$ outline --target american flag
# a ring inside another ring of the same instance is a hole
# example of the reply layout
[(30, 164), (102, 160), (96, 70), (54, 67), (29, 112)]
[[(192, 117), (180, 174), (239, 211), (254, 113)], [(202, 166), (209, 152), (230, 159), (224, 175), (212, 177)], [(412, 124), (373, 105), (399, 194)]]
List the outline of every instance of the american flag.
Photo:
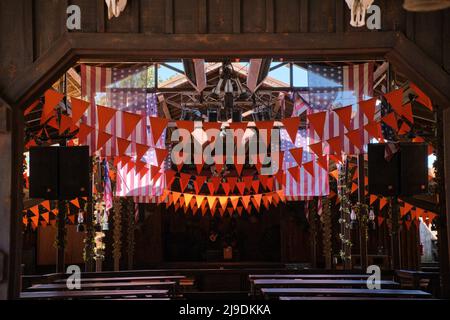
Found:
[(104, 176), (103, 178), (104, 182), (104, 194), (105, 210), (108, 215), (109, 210), (112, 209), (113, 205), (113, 195), (110, 177), (109, 174), (109, 166), (108, 162), (104, 159), (102, 163)]
[[(309, 93), (308, 95), (310, 108), (309, 113), (313, 113), (321, 111), (329, 111), (326, 118), (323, 139), (324, 141), (338, 136), (342, 138), (342, 147), (344, 152), (348, 154), (357, 154), (366, 150), (360, 150), (351, 144), (349, 140), (345, 135), (348, 131), (342, 123), (336, 113), (329, 110), (352, 105), (353, 109), (351, 128), (353, 130), (360, 129), (369, 122), (364, 113), (359, 111), (357, 104), (360, 101), (370, 99), (373, 95), (373, 63), (367, 63), (365, 64), (357, 64), (345, 66), (333, 66), (312, 64), (308, 65), (308, 79)], [(365, 146), (370, 142), (370, 138), (368, 134), (365, 130), (361, 130), (361, 138)], [(320, 141), (319, 136), (312, 130), (310, 130), (310, 136), (312, 143), (316, 143)]]
[(303, 147), (303, 163), (315, 160), (315, 155), (308, 152), (307, 147), (309, 144), (309, 139), (306, 129), (299, 129), (295, 143), (293, 144), (286, 130), (282, 129), (280, 133), (281, 143), (280, 149), (284, 152), (283, 170), (286, 172), (286, 182), (285, 193), (287, 201), (299, 201), (308, 200), (316, 196), (324, 196), (329, 194), (329, 183), (328, 172), (321, 167), (316, 161), (314, 161), (314, 167), (315, 177), (311, 176), (303, 167), (299, 167), (300, 173), (300, 182), (297, 182), (290, 174), (287, 170), (292, 167), (299, 166), (289, 151), (291, 149)]
[[(107, 126), (105, 131), (113, 136), (98, 153), (101, 157), (114, 157), (119, 155), (116, 138), (127, 138), (132, 142), (126, 153), (132, 157), (136, 158), (136, 143), (149, 146), (153, 141), (151, 134), (149, 116), (158, 117), (158, 102), (156, 94), (147, 93), (147, 87), (148, 67), (144, 66), (117, 69), (113, 68), (104, 68), (81, 65), (82, 95), (91, 105), (84, 120), (87, 125), (98, 129), (96, 105), (102, 105), (123, 111), (141, 115), (142, 119), (129, 137), (124, 137), (124, 126), (122, 112), (117, 112), (115, 116)], [(162, 192), (164, 184), (164, 176), (158, 180), (158, 184), (150, 183), (151, 179), (150, 171), (141, 178), (134, 169), (128, 170), (128, 165), (118, 164), (118, 169), (116, 189), (116, 196), (124, 196), (135, 197), (140, 202), (156, 202)], [(90, 147), (92, 155), (97, 150), (97, 130), (87, 137), (87, 143)], [(142, 160), (148, 164), (157, 165), (154, 148), (150, 148)], [(155, 147), (165, 148), (165, 137), (164, 133)]]

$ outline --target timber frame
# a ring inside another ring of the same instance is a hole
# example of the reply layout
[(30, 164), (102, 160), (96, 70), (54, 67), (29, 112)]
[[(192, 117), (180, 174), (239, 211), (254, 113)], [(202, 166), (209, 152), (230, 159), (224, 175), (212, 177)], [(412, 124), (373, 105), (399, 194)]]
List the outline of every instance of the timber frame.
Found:
[[(0, 2), (0, 95), (11, 108), (11, 149), (3, 148), (0, 153), (9, 152), (11, 179), (10, 201), (11, 209), (10, 219), (0, 227), (9, 239), (0, 245), (8, 244), (10, 249), (6, 268), (6, 282), (0, 282), (0, 298), (18, 298), (20, 289), (21, 219), (18, 213), (22, 211), (22, 164), (24, 124), (23, 110), (40, 96), (75, 63), (85, 61), (116, 62), (151, 62), (158, 59), (179, 58), (219, 58), (225, 56), (232, 58), (280, 57), (306, 61), (324, 61), (387, 60), (398, 71), (425, 91), (443, 114), (443, 128), (444, 158), (446, 199), (450, 197), (450, 122), (450, 32), (450, 10), (435, 14), (413, 14), (402, 11), (400, 0), (378, 0), (386, 14), (383, 21), (384, 30), (375, 32), (349, 30), (346, 19), (348, 13), (342, 0), (313, 1), (303, 0), (234, 0), (218, 1), (196, 0), (153, 0), (154, 13), (149, 1), (131, 0), (126, 12), (119, 18), (109, 21), (105, 19), (104, 0), (62, 0), (57, 2), (44, 0), (6, 0)], [(65, 10), (69, 4), (78, 3), (87, 8), (84, 32), (68, 32), (65, 28)], [(441, 254), (441, 271), (445, 294), (449, 296), (449, 245), (446, 233)], [(450, 219), (448, 215), (441, 218), (442, 229), (450, 232)], [(294, 1), (298, 10), (291, 17), (287, 17)], [(221, 6), (228, 15), (217, 11)], [(6, 198), (6, 191), (0, 196)], [(209, 10), (214, 5), (216, 10)]]

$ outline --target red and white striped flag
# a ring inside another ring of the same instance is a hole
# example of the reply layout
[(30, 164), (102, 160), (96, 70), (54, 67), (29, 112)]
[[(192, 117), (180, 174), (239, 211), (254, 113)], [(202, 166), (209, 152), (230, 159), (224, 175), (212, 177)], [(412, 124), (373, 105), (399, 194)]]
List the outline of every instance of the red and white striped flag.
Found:
[[(308, 70), (308, 78), (310, 90), (309, 94), (310, 114), (315, 112), (328, 111), (325, 122), (323, 137), (322, 141), (337, 137), (341, 137), (342, 151), (347, 154), (358, 154), (365, 151), (359, 149), (353, 145), (345, 134), (349, 131), (344, 125), (337, 114), (330, 110), (352, 105), (353, 107), (351, 126), (350, 130), (355, 130), (360, 129), (361, 141), (365, 147), (370, 141), (370, 135), (362, 128), (370, 121), (364, 113), (359, 110), (357, 102), (369, 99), (373, 96), (373, 63), (365, 63), (339, 67), (316, 65), (309, 65)], [(314, 130), (310, 130), (310, 137), (313, 143), (321, 142), (320, 138)], [(323, 150), (329, 154), (328, 147)]]

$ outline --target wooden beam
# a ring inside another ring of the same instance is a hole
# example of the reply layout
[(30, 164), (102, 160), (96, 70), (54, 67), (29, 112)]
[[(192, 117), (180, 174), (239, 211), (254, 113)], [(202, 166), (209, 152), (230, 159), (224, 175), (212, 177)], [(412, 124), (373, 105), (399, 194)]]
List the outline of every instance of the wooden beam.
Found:
[(106, 30), (106, 11), (105, 6), (106, 4), (104, 0), (97, 0), (97, 11), (98, 15), (97, 24), (97, 32), (102, 33), (104, 33)]
[(307, 33), (309, 30), (309, 0), (300, 0), (300, 27), (299, 25), (300, 32), (305, 33)]
[(174, 33), (174, 5), (173, 1), (175, 0), (165, 0), (165, 32), (166, 34), (170, 34)]
[(233, 33), (237, 34), (241, 33), (241, 0), (233, 0)]
[(266, 0), (266, 32), (271, 33), (273, 33), (275, 29), (275, 18), (274, 11), (275, 13), (274, 4), (274, 0)]
[(337, 33), (341, 33), (344, 32), (344, 26), (345, 22), (344, 21), (345, 15), (344, 6), (346, 6), (346, 5), (344, 1), (336, 1), (336, 11), (335, 26), (335, 30)]
[(407, 39), (405, 35), (397, 32), (395, 46), (386, 55), (387, 60), (404, 74), (410, 80), (423, 89), (429, 95), (433, 102), (446, 108), (449, 106), (450, 96), (450, 75), (447, 73), (416, 45), (411, 41)]
[(164, 95), (159, 95), (158, 98), (159, 103), (161, 104), (162, 108), (164, 114), (167, 119), (172, 120), (172, 117), (166, 101)]
[(73, 80), (74, 80), (77, 85), (81, 86), (81, 77), (76, 71), (74, 68), (70, 68), (67, 72)]
[(207, 0), (198, 0), (198, 23), (199, 23), (198, 27), (198, 31), (200, 34), (204, 34), (208, 32), (208, 15)]

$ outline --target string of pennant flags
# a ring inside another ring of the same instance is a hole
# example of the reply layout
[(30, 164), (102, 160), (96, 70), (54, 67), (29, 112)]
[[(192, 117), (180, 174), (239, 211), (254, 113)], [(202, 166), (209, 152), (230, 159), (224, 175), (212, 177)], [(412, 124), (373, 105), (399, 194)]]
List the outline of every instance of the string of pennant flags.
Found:
[[(27, 209), (22, 211), (22, 221), (25, 227), (29, 225), (35, 230), (38, 226), (45, 227), (49, 225), (55, 226), (56, 222), (56, 217), (59, 212), (58, 208), (50, 200), (46, 200)], [(76, 219), (79, 211), (83, 208), (82, 204), (87, 202), (87, 197), (81, 198), (76, 198), (67, 202), (70, 203), (69, 208), (67, 216), (67, 222), (73, 225), (76, 223)], [(74, 210), (71, 210), (72, 206)]]
[[(363, 146), (369, 142), (363, 138), (366, 132), (370, 139), (384, 141), (381, 127), (383, 123), (400, 135), (409, 133), (414, 122), (411, 101), (403, 105), (404, 88), (386, 94), (381, 97), (358, 102), (356, 112), (363, 112), (368, 122), (355, 129), (351, 126), (354, 110), (352, 105), (337, 109), (316, 112), (307, 114), (307, 127), (319, 137), (319, 141), (312, 141), (307, 147), (315, 156), (312, 161), (303, 162), (303, 152), (308, 150), (296, 147), (287, 150), (298, 165), (287, 168), (272, 176), (261, 175), (262, 165), (256, 156), (256, 168), (259, 174), (256, 181), (253, 176), (242, 176), (243, 165), (235, 164), (238, 177), (227, 177), (225, 183), (222, 178), (201, 176), (204, 164), (197, 164), (197, 174), (193, 180), (192, 175), (182, 172), (182, 164), (177, 166), (177, 171), (163, 169), (164, 163), (170, 152), (158, 143), (169, 124), (168, 118), (149, 117), (99, 105), (92, 105), (86, 101), (71, 97), (71, 114), (57, 116), (56, 108), (65, 96), (53, 90), (48, 90), (45, 94), (41, 122), (42, 128), (37, 136), (48, 135), (47, 126), (57, 129), (60, 135), (69, 134), (76, 136), (79, 145), (89, 144), (88, 136), (95, 134), (96, 139), (95, 148), (91, 150), (92, 154), (100, 152), (108, 142), (113, 141), (117, 147), (114, 153), (106, 154), (106, 158), (113, 158), (115, 165), (127, 166), (127, 174), (134, 168), (137, 175), (141, 178), (150, 172), (152, 181), (156, 182), (163, 174), (166, 179), (166, 190), (160, 200), (182, 207), (179, 199), (185, 199), (185, 191), (190, 181), (193, 181), (196, 193), (193, 197), (203, 199), (201, 203), (196, 203), (197, 210), (203, 211), (202, 206), (206, 207), (204, 203), (212, 204), (207, 197), (212, 197), (220, 204), (231, 201), (232, 209), (237, 210), (236, 196), (243, 205), (257, 201), (255, 207), (267, 204), (277, 203), (278, 198), (286, 200), (283, 190), (287, 173), (296, 181), (300, 182), (300, 167), (313, 178), (315, 176), (314, 163), (328, 172), (330, 159), (341, 163), (344, 150), (342, 141), (344, 135), (359, 152), (363, 152)], [(343, 134), (325, 139), (324, 130), (331, 113), (335, 114), (346, 129)], [(281, 125), (286, 131), (291, 140), (295, 144), (301, 121), (300, 116), (280, 120)], [(144, 121), (150, 126), (151, 137), (146, 138), (147, 144), (138, 143), (133, 134), (139, 123)], [(431, 100), (418, 87), (411, 83), (410, 87), (417, 95), (416, 100), (427, 109), (432, 110)], [(392, 106), (392, 113), (376, 118), (377, 103), (378, 99), (384, 99)], [(176, 127), (184, 129), (192, 133), (198, 129), (194, 121), (175, 121)], [(120, 117), (124, 128), (113, 133), (107, 132), (108, 125), (116, 117)], [(93, 126), (87, 125), (83, 119), (89, 109), (97, 114), (97, 123)], [(254, 122), (257, 129), (272, 129), (275, 125), (275, 121)], [(156, 166), (143, 161), (145, 155), (150, 149), (155, 151)], [(240, 129), (244, 131), (248, 128), (248, 122), (226, 124), (232, 129)], [(202, 129), (207, 130), (211, 128), (220, 129), (222, 123), (202, 123)], [(38, 100), (24, 111), (25, 116), (33, 111), (39, 104)], [(176, 179), (180, 187), (180, 192), (172, 191), (171, 187)], [(26, 145), (26, 149), (38, 144), (32, 138)], [(283, 162), (285, 151), (280, 151), (280, 163)], [(207, 195), (199, 195), (202, 188), (208, 191)], [(353, 182), (352, 192), (357, 191), (358, 185)], [(216, 161), (215, 165), (219, 172), (221, 163)], [(329, 172), (330, 176), (337, 177), (337, 172)], [(184, 208), (193, 206), (184, 201)], [(220, 188), (224, 196), (217, 195)], [(69, 145), (77, 143), (72, 140)], [(220, 205), (219, 209), (226, 210)], [(235, 194), (236, 189), (239, 193)]]

